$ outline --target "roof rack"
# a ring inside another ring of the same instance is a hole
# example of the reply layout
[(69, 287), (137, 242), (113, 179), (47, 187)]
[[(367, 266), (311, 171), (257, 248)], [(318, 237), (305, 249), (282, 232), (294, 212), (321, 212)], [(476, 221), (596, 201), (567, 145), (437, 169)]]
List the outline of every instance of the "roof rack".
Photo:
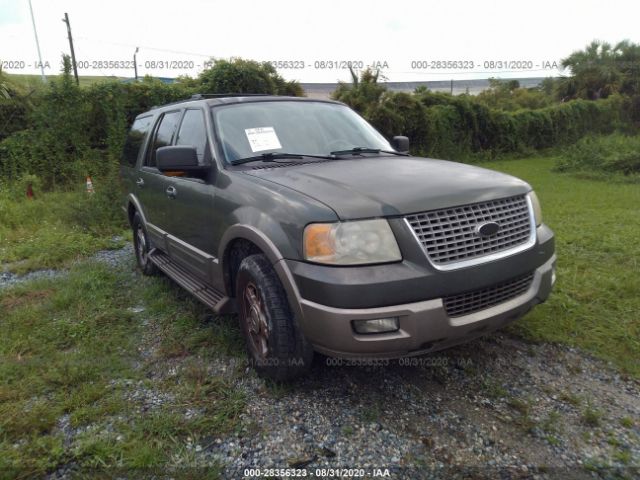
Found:
[(208, 94), (196, 93), (191, 96), (191, 100), (205, 99), (210, 98), (215, 98), (238, 97), (244, 97), (265, 96), (274, 96), (270, 94), (254, 93), (232, 93), (212, 94)]
[(150, 108), (155, 109), (162, 107), (168, 106), (196, 100), (219, 98), (247, 97), (274, 96), (270, 94), (241, 93), (234, 93), (212, 94), (208, 94), (196, 93), (189, 98), (176, 101), (167, 104), (159, 105), (155, 105)]

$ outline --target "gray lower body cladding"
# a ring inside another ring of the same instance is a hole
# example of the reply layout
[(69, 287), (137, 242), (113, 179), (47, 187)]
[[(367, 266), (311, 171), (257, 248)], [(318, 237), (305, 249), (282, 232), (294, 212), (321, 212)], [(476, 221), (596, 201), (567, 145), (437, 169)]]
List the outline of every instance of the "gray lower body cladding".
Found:
[[(472, 339), (501, 327), (521, 317), (536, 305), (545, 301), (550, 294), (555, 278), (555, 255), (545, 263), (533, 271), (531, 280), (526, 290), (497, 304), (461, 316), (449, 317), (444, 301), (440, 298), (393, 306), (363, 309), (344, 309), (329, 307), (305, 300), (301, 301), (303, 316), (303, 329), (307, 337), (317, 351), (331, 356), (342, 357), (398, 357), (421, 354), (440, 350)], [(398, 331), (378, 334), (356, 334), (352, 327), (352, 320), (376, 319), (398, 317), (400, 327)]]

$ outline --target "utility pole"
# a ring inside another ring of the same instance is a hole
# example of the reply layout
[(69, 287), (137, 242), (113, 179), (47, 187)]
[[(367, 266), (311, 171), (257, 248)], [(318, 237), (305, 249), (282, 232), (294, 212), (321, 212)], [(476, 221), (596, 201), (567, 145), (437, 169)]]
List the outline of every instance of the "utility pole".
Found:
[(79, 85), (79, 81), (76, 61), (72, 36), (70, 24), (68, 15), (69, 14), (65, 13), (65, 18), (61, 20), (66, 23), (67, 28), (71, 54), (73, 68), (76, 81), (77, 85)]
[(29, 0), (29, 4), (32, 22), (38, 55), (40, 66), (42, 79), (43, 83), (47, 82), (44, 70), (42, 59), (37, 32), (35, 22), (31, 1)]
[(139, 47), (136, 47), (133, 57), (134, 63), (134, 69), (135, 81), (139, 80), (138, 79), (137, 61), (137, 57), (136, 57), (139, 50)]

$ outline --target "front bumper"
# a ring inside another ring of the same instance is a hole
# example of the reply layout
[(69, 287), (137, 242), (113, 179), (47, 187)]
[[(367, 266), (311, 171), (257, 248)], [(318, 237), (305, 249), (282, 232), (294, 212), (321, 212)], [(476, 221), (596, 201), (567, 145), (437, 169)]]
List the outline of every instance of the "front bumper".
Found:
[[(550, 294), (555, 278), (556, 255), (552, 255), (544, 264), (535, 269), (533, 280), (528, 290), (516, 297), (494, 306), (463, 316), (451, 318), (447, 315), (441, 298), (390, 306), (371, 308), (338, 308), (322, 305), (306, 299), (300, 299), (303, 332), (316, 350), (327, 355), (339, 357), (397, 357), (422, 354), (443, 349), (464, 342), (501, 327), (525, 314), (534, 306), (545, 301)], [(356, 334), (352, 327), (352, 320), (374, 319), (388, 317), (399, 317), (399, 330), (391, 333), (371, 334)]]

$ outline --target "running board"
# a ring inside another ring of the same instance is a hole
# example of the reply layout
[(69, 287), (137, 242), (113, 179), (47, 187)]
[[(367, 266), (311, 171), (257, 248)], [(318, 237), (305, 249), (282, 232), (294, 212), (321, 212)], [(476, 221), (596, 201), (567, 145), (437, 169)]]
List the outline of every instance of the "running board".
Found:
[(203, 303), (210, 308), (217, 314), (226, 314), (235, 312), (235, 305), (232, 299), (210, 286), (173, 260), (163, 252), (157, 249), (153, 249), (149, 254), (148, 259), (169, 277)]

